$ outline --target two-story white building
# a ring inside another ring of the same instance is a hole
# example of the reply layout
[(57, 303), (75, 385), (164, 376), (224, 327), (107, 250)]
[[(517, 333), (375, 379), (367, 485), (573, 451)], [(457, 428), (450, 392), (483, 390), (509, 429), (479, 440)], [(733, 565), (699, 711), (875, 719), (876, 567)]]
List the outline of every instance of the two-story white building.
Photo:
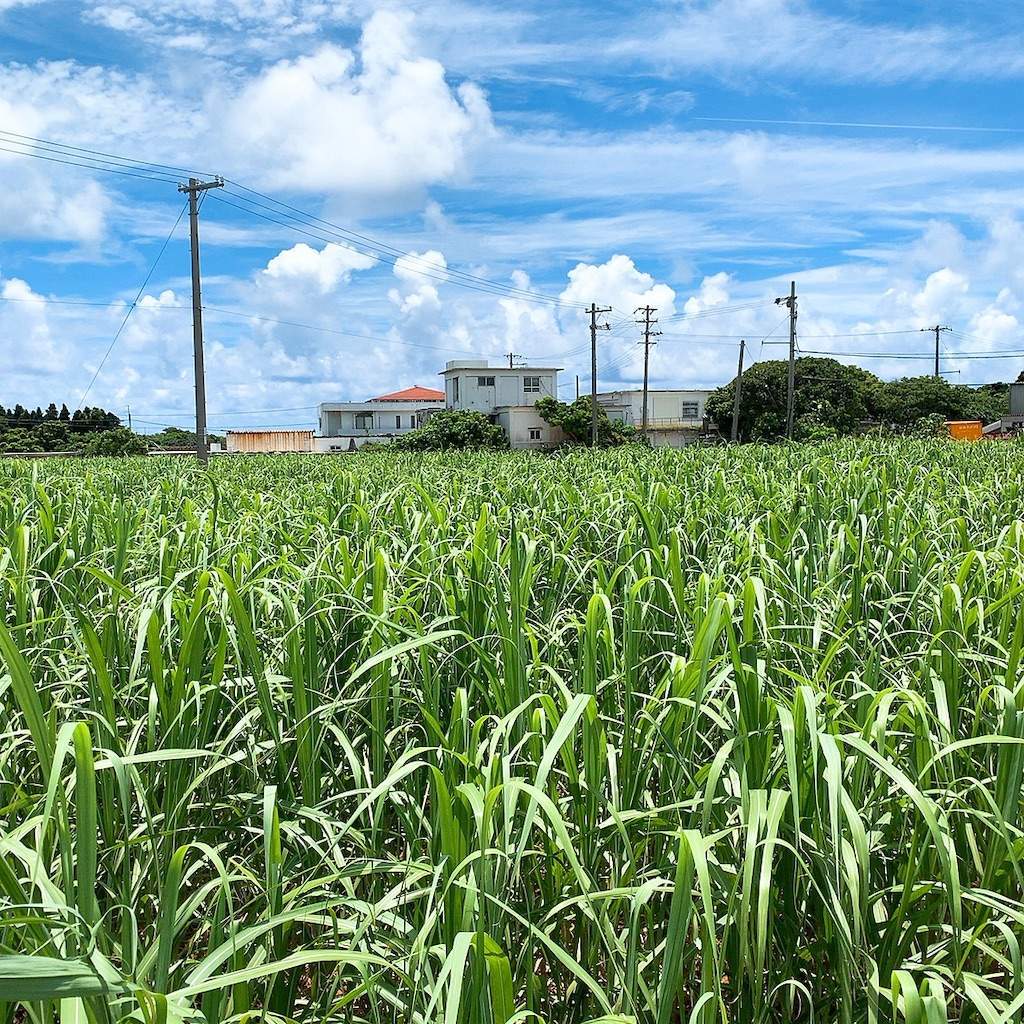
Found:
[[(712, 392), (705, 390), (683, 389), (648, 389), (648, 438), (653, 446), (679, 447), (697, 439), (704, 426), (706, 401)], [(598, 394), (598, 401), (611, 420), (631, 424), (639, 430), (643, 422), (643, 389), (631, 389)]]
[(444, 379), (444, 406), (451, 410), (474, 410), (490, 417), (504, 429), (513, 448), (547, 448), (558, 444), (563, 438), (561, 430), (548, 424), (534, 409), (535, 401), (546, 396), (558, 398), (558, 375), (560, 368), (520, 366), (489, 366), (486, 360), (464, 359), (449, 361), (441, 375)]
[(383, 442), (390, 438), (417, 428), (430, 411), (445, 408), (445, 393), (436, 389), (415, 385), (362, 402), (320, 403), (319, 408), (319, 436), (316, 440), (317, 450), (326, 452), (352, 450), (368, 442)]

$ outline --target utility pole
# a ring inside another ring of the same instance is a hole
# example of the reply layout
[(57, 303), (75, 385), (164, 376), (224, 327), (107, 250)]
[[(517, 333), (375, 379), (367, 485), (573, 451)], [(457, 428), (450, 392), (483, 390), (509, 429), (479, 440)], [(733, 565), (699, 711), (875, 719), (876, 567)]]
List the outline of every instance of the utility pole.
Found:
[(521, 354), (516, 353), (512, 352), (505, 353), (506, 357), (507, 355), (509, 368), (514, 368), (514, 364), (513, 360), (518, 357), (521, 358)]
[(634, 321), (643, 326), (644, 363), (643, 382), (642, 415), (642, 434), (646, 441), (648, 434), (648, 393), (650, 348), (652, 343), (650, 338), (661, 335), (661, 331), (651, 331), (652, 326), (659, 322), (651, 316), (657, 310), (648, 305), (634, 310), (634, 314), (643, 313), (643, 319)]
[(198, 211), (199, 207), (198, 196), (209, 189), (224, 187), (224, 179), (219, 177), (209, 182), (202, 182), (195, 178), (190, 178), (188, 184), (179, 184), (178, 191), (188, 195), (189, 210), (192, 288), (196, 426), (196, 453), (199, 463), (204, 466), (208, 463), (209, 454), (206, 423), (205, 378), (203, 350), (202, 310), (200, 269)]
[(923, 328), (920, 331), (930, 333), (934, 330), (935, 338), (934, 365), (934, 378), (940, 379), (940, 355), (941, 333), (944, 331), (951, 331), (950, 327), (938, 324), (933, 327)]
[(130, 432), (132, 429), (132, 421), (130, 405), (127, 405), (127, 412), (128, 428)]
[(740, 410), (741, 406), (741, 394), (743, 369), (745, 346), (745, 339), (741, 339), (739, 350), (738, 368), (734, 396), (734, 400), (731, 433), (731, 441), (735, 443), (738, 439)]
[(580, 395), (580, 379), (578, 374), (575, 375), (576, 393), (576, 399), (578, 402)]
[(591, 441), (592, 447), (597, 447), (598, 441), (597, 379), (597, 331), (601, 329), (609, 330), (610, 324), (597, 324), (597, 315), (612, 311), (610, 307), (598, 307), (593, 301), (587, 311), (590, 315), (591, 351)]
[(786, 435), (788, 439), (792, 439), (794, 426), (795, 386), (795, 366), (797, 315), (797, 298), (795, 281), (792, 281), (790, 295), (775, 299), (775, 304), (780, 305), (784, 304), (788, 307), (790, 316), (789, 357), (787, 383), (787, 418)]

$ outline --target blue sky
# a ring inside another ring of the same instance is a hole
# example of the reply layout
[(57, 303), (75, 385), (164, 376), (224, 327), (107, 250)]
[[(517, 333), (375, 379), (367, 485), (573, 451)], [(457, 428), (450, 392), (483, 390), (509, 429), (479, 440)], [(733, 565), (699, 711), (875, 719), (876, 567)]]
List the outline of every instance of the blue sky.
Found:
[[(747, 337), (753, 358), (778, 357), (783, 315), (770, 301), (798, 280), (802, 350), (839, 352), (887, 377), (927, 371), (928, 344), (919, 328), (941, 321), (955, 329), (943, 338), (950, 380), (973, 383), (1017, 377), (1024, 357), (988, 358), (995, 351), (1024, 352), (1024, 130), (1018, 107), (1024, 68), (1024, 17), (1013, 4), (795, 0), (694, 0), (631, 4), (224, 0), (161, 8), (132, 0), (80, 4), (56, 0), (0, 0), (0, 130), (214, 174), (415, 257), (375, 261), (322, 223), (299, 230), (279, 205), (271, 223), (263, 199), (234, 186), (205, 202), (202, 219), (208, 365), (211, 429), (255, 423), (312, 425), (316, 402), (364, 397), (415, 382), (431, 384), (446, 358), (512, 352), (565, 367), (563, 398), (589, 370), (581, 302), (611, 305), (613, 330), (601, 336), (602, 388), (638, 383), (643, 363), (631, 311), (640, 304), (657, 305), (664, 333), (651, 360), (654, 386), (716, 386), (734, 373), (737, 337)], [(182, 207), (174, 186), (25, 158), (10, 135), (0, 142), (0, 404), (77, 403), (96, 373), (87, 401), (132, 414), (141, 426), (185, 422), (192, 401), (187, 226), (181, 221), (117, 343), (95, 373)], [(460, 287), (479, 277), (497, 287)]]

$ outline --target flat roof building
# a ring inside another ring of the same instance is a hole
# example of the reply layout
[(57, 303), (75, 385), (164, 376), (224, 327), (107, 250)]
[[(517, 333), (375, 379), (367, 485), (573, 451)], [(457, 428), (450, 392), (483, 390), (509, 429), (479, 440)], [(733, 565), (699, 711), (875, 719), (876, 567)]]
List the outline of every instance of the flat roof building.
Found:
[(417, 428), (430, 410), (444, 408), (444, 392), (434, 388), (414, 385), (361, 402), (321, 403), (318, 408), (319, 426), (318, 451), (342, 451), (357, 448), (369, 441), (380, 441)]
[[(704, 426), (707, 400), (712, 391), (696, 389), (648, 389), (648, 438), (653, 446), (679, 447), (696, 439)], [(610, 419), (629, 424), (640, 430), (643, 423), (643, 390), (639, 388), (598, 393), (598, 403), (604, 408)]]
[(452, 410), (470, 410), (482, 413), (503, 427), (513, 448), (544, 448), (553, 446), (562, 440), (561, 431), (544, 421), (533, 407), (539, 398), (558, 396), (558, 374), (561, 368), (545, 366), (490, 366), (487, 360), (459, 359), (448, 362), (441, 374), (445, 384), (445, 408)]

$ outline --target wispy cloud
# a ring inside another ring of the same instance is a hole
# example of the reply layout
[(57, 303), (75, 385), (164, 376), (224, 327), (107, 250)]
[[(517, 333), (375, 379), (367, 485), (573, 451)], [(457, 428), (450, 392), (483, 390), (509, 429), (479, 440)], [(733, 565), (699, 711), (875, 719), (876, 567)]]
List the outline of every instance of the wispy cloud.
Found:
[(609, 52), (644, 62), (653, 61), (667, 68), (692, 70), (727, 77), (773, 75), (788, 79), (826, 78), (830, 81), (898, 82), (961, 79), (1016, 79), (1024, 75), (1024, 38), (1021, 34), (991, 35), (964, 25), (930, 22), (908, 26), (879, 22), (867, 22), (824, 12), (821, 4), (802, 0), (685, 0), (653, 7), (645, 17), (647, 32), (634, 31), (610, 45)]

